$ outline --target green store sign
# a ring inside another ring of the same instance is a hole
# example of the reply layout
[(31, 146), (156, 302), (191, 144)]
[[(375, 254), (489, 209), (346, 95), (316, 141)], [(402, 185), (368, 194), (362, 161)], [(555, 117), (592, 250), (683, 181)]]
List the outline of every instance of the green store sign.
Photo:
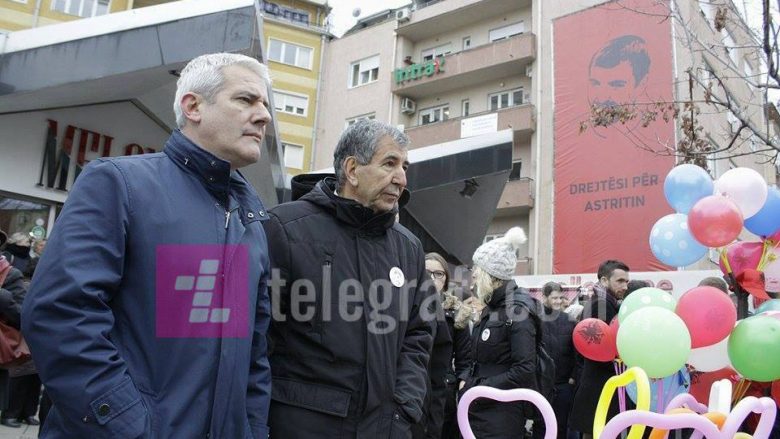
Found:
[(425, 63), (413, 64), (404, 68), (394, 69), (394, 76), (396, 84), (401, 84), (406, 81), (415, 80), (425, 77), (429, 77), (435, 74), (442, 73), (444, 72), (443, 66), (445, 63), (445, 56), (441, 56)]

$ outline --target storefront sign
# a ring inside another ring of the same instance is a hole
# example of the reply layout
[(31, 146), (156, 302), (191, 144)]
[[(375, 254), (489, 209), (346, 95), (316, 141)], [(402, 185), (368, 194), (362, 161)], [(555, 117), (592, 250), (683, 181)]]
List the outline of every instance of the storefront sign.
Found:
[(465, 138), (485, 134), (497, 132), (498, 123), (497, 122), (498, 113), (490, 113), (492, 114), (482, 115), (461, 120), (461, 138)]
[(396, 84), (401, 84), (406, 81), (415, 80), (425, 77), (429, 77), (435, 74), (443, 73), (444, 71), (443, 67), (445, 63), (445, 56), (441, 56), (425, 63), (413, 64), (405, 68), (399, 68), (394, 71), (394, 76)]

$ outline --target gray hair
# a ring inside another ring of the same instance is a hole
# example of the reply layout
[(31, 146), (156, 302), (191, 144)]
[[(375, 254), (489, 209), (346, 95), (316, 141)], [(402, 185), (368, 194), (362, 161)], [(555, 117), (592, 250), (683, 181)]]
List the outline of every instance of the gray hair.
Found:
[(342, 133), (334, 152), (334, 168), (339, 190), (347, 179), (342, 166), (347, 157), (354, 156), (360, 165), (367, 165), (371, 161), (381, 139), (388, 135), (400, 148), (407, 148), (410, 139), (405, 134), (395, 127), (375, 120), (361, 119), (350, 126)]
[(213, 102), (213, 98), (220, 90), (224, 81), (223, 68), (235, 65), (244, 67), (254, 72), (265, 81), (266, 85), (270, 88), (271, 80), (267, 66), (255, 59), (242, 54), (220, 53), (200, 55), (192, 60), (183, 68), (177, 81), (177, 87), (173, 107), (178, 128), (182, 128), (187, 123), (181, 107), (181, 100), (184, 94), (191, 92), (199, 94), (208, 102)]

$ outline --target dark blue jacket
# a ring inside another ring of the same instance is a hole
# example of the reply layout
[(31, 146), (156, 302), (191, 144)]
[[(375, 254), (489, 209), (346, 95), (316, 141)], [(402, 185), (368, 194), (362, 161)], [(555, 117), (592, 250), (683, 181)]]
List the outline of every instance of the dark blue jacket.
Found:
[(266, 333), (271, 315), (267, 289), (269, 262), (265, 233), (259, 221), (268, 217), (255, 191), (239, 173), (231, 171), (228, 163), (199, 148), (177, 130), (169, 139), (162, 153), (94, 160), (79, 177), (57, 221), (23, 307), (22, 326), (40, 375), (54, 404), (42, 432), (43, 438), (126, 439), (143, 438), (266, 438), (271, 376), (267, 355)]

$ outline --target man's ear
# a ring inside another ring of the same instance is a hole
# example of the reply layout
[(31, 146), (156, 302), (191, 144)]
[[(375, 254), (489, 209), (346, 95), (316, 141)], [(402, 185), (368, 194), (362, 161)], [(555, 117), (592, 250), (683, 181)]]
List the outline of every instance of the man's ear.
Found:
[(187, 120), (195, 123), (199, 123), (202, 117), (201, 112), (202, 97), (196, 93), (188, 92), (183, 95), (180, 102), (180, 106), (183, 114)]
[(346, 177), (346, 182), (350, 185), (354, 187), (358, 187), (358, 179), (356, 171), (357, 171), (358, 163), (355, 156), (348, 156), (344, 161), (342, 165), (342, 169)]

